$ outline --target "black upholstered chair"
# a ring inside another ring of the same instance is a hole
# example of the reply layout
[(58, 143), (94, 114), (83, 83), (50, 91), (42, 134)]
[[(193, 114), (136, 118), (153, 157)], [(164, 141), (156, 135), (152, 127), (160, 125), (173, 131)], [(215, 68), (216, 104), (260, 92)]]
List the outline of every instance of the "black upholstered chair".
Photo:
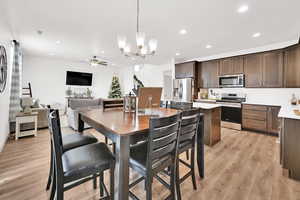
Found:
[[(48, 117), (49, 123), (49, 127), (53, 149), (54, 155), (54, 169), (53, 180), (50, 199), (53, 200), (56, 193), (56, 200), (64, 200), (64, 191), (68, 190), (85, 182), (93, 179), (97, 176), (99, 176), (100, 182), (100, 196), (102, 196), (105, 189), (106, 195), (105, 199), (109, 198), (109, 197), (113, 198), (114, 188), (114, 157), (108, 148), (105, 143), (99, 143), (91, 144), (79, 147), (63, 152), (63, 144), (58, 109), (50, 112)], [(110, 169), (110, 196), (103, 182), (103, 171)]]
[[(98, 142), (97, 138), (91, 135), (84, 135), (79, 133), (63, 134), (62, 132), (62, 151), (65, 152), (72, 149), (82, 146), (90, 144), (96, 143)], [(53, 172), (54, 168), (53, 167), (54, 163), (53, 162), (54, 158), (53, 149), (52, 143), (51, 145), (50, 166), (49, 174), (47, 183), (46, 190), (49, 190), (52, 180)], [(96, 188), (96, 182), (94, 182), (94, 188)], [(54, 110), (49, 109), (49, 112)]]
[[(187, 110), (182, 112), (182, 118), (180, 131), (179, 138), (178, 154), (178, 158), (176, 161), (176, 167), (177, 173), (176, 180), (177, 194), (178, 200), (181, 200), (180, 184), (184, 181), (189, 177), (193, 178), (192, 179), (193, 187), (195, 191), (197, 189), (195, 177), (195, 150), (196, 136), (198, 128), (200, 117), (200, 109), (190, 109), (192, 110)], [(190, 171), (181, 178), (180, 179), (179, 168), (179, 163), (183, 163), (186, 167), (190, 168)], [(180, 154), (184, 152), (190, 152), (187, 150), (191, 150), (191, 155), (190, 164), (184, 161), (179, 158)]]
[[(131, 188), (143, 180), (145, 180), (146, 196), (146, 200), (152, 200), (152, 188), (153, 178), (160, 178), (156, 175), (160, 172), (169, 167), (171, 171), (170, 186), (166, 183), (162, 182), (171, 192), (170, 198), (174, 200), (176, 195), (175, 190), (176, 163), (178, 143), (178, 136), (180, 128), (181, 117), (181, 113), (175, 115), (170, 117), (158, 118), (151, 118), (149, 124), (150, 129), (149, 134), (147, 141), (143, 143), (137, 144), (131, 147), (130, 154), (129, 164), (132, 169), (139, 173), (142, 177), (138, 179), (131, 183), (129, 187)], [(131, 198), (138, 199), (136, 195), (131, 192), (129, 192)]]

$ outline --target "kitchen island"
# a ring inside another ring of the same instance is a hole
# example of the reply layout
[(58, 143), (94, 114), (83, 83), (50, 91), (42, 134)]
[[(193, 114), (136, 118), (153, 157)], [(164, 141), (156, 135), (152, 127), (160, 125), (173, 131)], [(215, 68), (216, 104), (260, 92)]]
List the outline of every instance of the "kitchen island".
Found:
[(300, 108), (297, 106), (282, 106), (278, 115), (279, 118), (281, 118), (280, 144), (280, 162), (284, 170), (289, 177), (293, 179), (300, 180), (300, 124), (300, 116), (295, 114), (294, 110)]
[(204, 103), (194, 102), (192, 107), (200, 108), (202, 113), (204, 114), (204, 144), (209, 145), (207, 146), (212, 146), (217, 143), (221, 140), (221, 105), (217, 104), (208, 103)]

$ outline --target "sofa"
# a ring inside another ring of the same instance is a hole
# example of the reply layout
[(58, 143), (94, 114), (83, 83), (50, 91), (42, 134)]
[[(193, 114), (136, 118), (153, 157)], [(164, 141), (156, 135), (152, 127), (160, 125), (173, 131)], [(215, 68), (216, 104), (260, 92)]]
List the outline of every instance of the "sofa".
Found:
[[(69, 106), (67, 109), (67, 118), (69, 126), (70, 127), (76, 131), (78, 131), (78, 115), (80, 111), (90, 110), (93, 109), (97, 109), (102, 108), (103, 103), (103, 99), (99, 98), (95, 99), (70, 99), (69, 102)], [(85, 124), (84, 128), (89, 128), (89, 125)]]

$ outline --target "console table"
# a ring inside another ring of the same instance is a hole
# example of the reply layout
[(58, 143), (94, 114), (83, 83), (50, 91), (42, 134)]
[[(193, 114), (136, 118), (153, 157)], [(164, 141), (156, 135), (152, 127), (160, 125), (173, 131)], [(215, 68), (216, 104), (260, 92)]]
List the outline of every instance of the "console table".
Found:
[(70, 100), (75, 99), (79, 99), (77, 100), (84, 99), (94, 99), (94, 97), (65, 97), (67, 101), (66, 103), (66, 107), (69, 107), (69, 104)]
[[(32, 135), (36, 136), (37, 134), (37, 128), (38, 112), (27, 113), (19, 112), (21, 113), (17, 113), (16, 118), (16, 129), (15, 140), (18, 140), (19, 137), (22, 137)], [(20, 125), (25, 123), (34, 123), (34, 130), (21, 131), (20, 129)]]

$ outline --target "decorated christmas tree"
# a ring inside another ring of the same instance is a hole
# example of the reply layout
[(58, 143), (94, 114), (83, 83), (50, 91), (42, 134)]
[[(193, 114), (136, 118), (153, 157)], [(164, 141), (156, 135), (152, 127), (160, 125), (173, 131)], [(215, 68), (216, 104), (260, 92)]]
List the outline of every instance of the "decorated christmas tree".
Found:
[(121, 89), (119, 81), (119, 78), (115, 76), (113, 76), (112, 81), (112, 82), (108, 98), (121, 98), (122, 96)]

